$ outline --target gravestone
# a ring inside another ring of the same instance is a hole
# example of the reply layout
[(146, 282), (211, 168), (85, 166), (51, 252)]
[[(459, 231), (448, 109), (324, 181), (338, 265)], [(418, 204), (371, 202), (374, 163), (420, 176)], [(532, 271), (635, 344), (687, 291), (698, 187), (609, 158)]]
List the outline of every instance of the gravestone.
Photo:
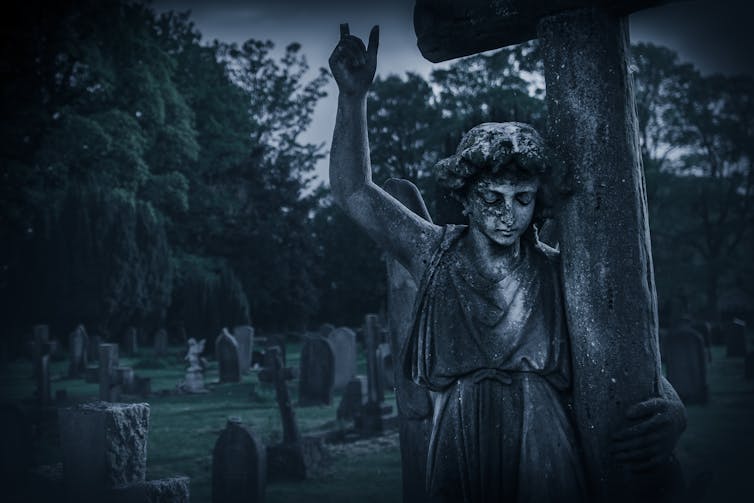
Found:
[[(198, 342), (193, 338), (189, 338), (188, 343), (188, 352), (184, 359), (186, 360), (188, 364), (184, 380), (178, 385), (178, 389), (183, 392), (190, 393), (205, 393), (208, 391), (204, 385), (203, 373), (204, 369), (201, 356), (205, 346), (206, 340), (204, 339)], [(152, 383), (147, 383), (150, 387)], [(141, 390), (147, 392), (150, 390)]]
[(746, 322), (736, 318), (726, 326), (726, 357), (745, 357), (746, 353), (746, 339), (745, 335), (746, 329)]
[(341, 390), (345, 388), (348, 383), (356, 373), (356, 359), (357, 355), (356, 336), (354, 331), (346, 327), (340, 327), (331, 331), (327, 338), (332, 345), (335, 357), (334, 385), (334, 390)]
[(125, 332), (123, 336), (122, 343), (123, 353), (130, 357), (136, 356), (138, 353), (138, 336), (137, 331), (135, 327), (128, 327)]
[(336, 413), (339, 421), (349, 421), (354, 420), (360, 415), (363, 408), (367, 401), (368, 389), (366, 376), (360, 375), (355, 375), (349, 382), (344, 389), (341, 400)]
[(335, 372), (335, 359), (334, 348), (328, 339), (320, 336), (305, 337), (301, 352), (299, 379), (299, 406), (329, 405), (332, 401)]
[(154, 337), (154, 352), (155, 356), (159, 357), (167, 355), (168, 347), (168, 336), (167, 332), (163, 327), (155, 332)]
[(318, 335), (322, 337), (326, 337), (336, 328), (333, 324), (327, 323), (325, 323), (319, 327), (318, 331)]
[(42, 345), (43, 354), (39, 358), (37, 373), (37, 386), (36, 393), (38, 405), (44, 407), (50, 405), (51, 400), (50, 368), (49, 370), (50, 357), (49, 353), (44, 354), (44, 352), (49, 350), (44, 347), (49, 346), (49, 343)]
[(238, 347), (240, 372), (244, 373), (248, 373), (250, 368), (252, 355), (254, 332), (254, 328), (248, 325), (241, 326), (238, 326), (233, 329), (233, 336), (237, 343)]
[(217, 359), (219, 368), (219, 383), (238, 382), (242, 381), (241, 380), (239, 353), (239, 348), (237, 342), (225, 327), (215, 341), (215, 358)]
[(707, 371), (707, 357), (703, 337), (689, 325), (683, 325), (671, 331), (665, 338), (663, 342), (663, 360), (666, 364), (668, 379), (685, 404), (702, 404), (707, 402), (708, 398)]
[(99, 349), (99, 396), (100, 400), (108, 402), (117, 402), (120, 398), (120, 393), (121, 389), (117, 382), (116, 369), (118, 365), (119, 356), (117, 344), (100, 344)]
[(129, 367), (116, 367), (115, 372), (116, 382), (121, 388), (122, 393), (127, 394), (135, 394), (135, 384), (134, 386), (135, 377), (133, 368)]
[(88, 337), (85, 329), (83, 325), (78, 325), (74, 331), (69, 336), (69, 363), (68, 376), (71, 378), (81, 377), (86, 371), (88, 360)]
[(379, 334), (379, 324), (377, 315), (373, 314), (368, 314), (365, 318), (364, 331), (367, 366), (367, 400), (362, 410), (359, 427), (365, 433), (381, 433), (383, 430), (383, 413), (384, 389), (379, 374), (377, 359), (377, 350)]
[(144, 481), (146, 473), (147, 445), (149, 410), (149, 404), (120, 404), (97, 402), (59, 410), (58, 418), (64, 473), (65, 486), (67, 493), (81, 501), (97, 501), (107, 490), (115, 487)]
[(259, 374), (259, 381), (273, 384), (276, 392), (276, 399), (280, 414), (283, 433), (283, 440), (281, 444), (267, 447), (268, 473), (270, 480), (279, 479), (285, 479), (302, 480), (306, 478), (307, 469), (301, 437), (295, 417), (295, 413), (290, 400), (287, 383), (295, 377), (294, 369), (283, 366), (279, 348), (273, 347), (266, 351), (264, 368)]
[(377, 373), (383, 390), (391, 390), (395, 387), (394, 371), (393, 356), (390, 345), (389, 343), (382, 343), (377, 346), (376, 355)]
[(212, 503), (260, 503), (264, 501), (266, 484), (266, 448), (250, 428), (246, 427), (238, 417), (229, 417), (225, 428), (220, 435), (214, 446), (212, 458)]
[(557, 1), (530, 2), (526, 0), (489, 1), (417, 0), (413, 18), (420, 51), (433, 63), (539, 38), (544, 65), (548, 116), (548, 144), (559, 166), (561, 196), (558, 203), (560, 262), (572, 357), (574, 407), (591, 491), (597, 500), (620, 500), (658, 491), (657, 469), (650, 473), (634, 473), (611, 456), (611, 434), (626, 426), (625, 407), (659, 395), (661, 373), (657, 331), (657, 310), (646, 200), (646, 190), (639, 149), (632, 76), (629, 71), (628, 13), (662, 2), (649, 0)]

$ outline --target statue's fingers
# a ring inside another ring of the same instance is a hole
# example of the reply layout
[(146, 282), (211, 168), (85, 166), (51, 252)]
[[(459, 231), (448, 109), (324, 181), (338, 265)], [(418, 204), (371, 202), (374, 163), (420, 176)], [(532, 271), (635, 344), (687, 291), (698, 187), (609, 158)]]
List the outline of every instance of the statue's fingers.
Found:
[(378, 50), (379, 42), (379, 25), (375, 25), (371, 30), (369, 36), (367, 50), (367, 54), (370, 60), (376, 60)]
[(649, 419), (632, 426), (626, 428), (614, 434), (611, 438), (615, 441), (619, 441), (647, 434), (655, 430), (662, 429), (668, 422), (667, 418), (660, 416), (655, 416)]
[(614, 455), (614, 459), (619, 462), (626, 463), (646, 462), (658, 455), (658, 450), (652, 446), (653, 447), (649, 447), (620, 452)]
[(661, 440), (661, 435), (656, 432), (636, 437), (618, 441), (613, 441), (610, 445), (610, 451), (614, 453), (624, 452), (644, 448), (657, 443)]
[(629, 419), (637, 419), (655, 414), (664, 408), (665, 402), (662, 398), (654, 398), (632, 405), (626, 412), (626, 417)]
[(349, 27), (348, 23), (341, 23), (340, 26), (340, 36), (341, 40), (346, 38), (350, 33)]

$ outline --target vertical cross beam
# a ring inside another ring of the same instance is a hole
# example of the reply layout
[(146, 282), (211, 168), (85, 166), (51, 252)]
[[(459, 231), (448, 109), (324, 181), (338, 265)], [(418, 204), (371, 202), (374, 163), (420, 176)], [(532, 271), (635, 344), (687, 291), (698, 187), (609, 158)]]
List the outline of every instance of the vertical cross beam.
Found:
[(376, 355), (379, 334), (378, 319), (376, 314), (368, 314), (365, 318), (365, 328), (364, 332), (367, 357), (368, 403), (379, 404), (383, 399), (383, 395), (381, 383), (378, 374)]
[(276, 391), (276, 399), (279, 408), (283, 430), (283, 444), (299, 444), (301, 439), (297, 425), (293, 408), (290, 399), (286, 382), (294, 378), (295, 371), (291, 368), (283, 366), (279, 348), (275, 346), (267, 349), (265, 356), (265, 367), (259, 374), (259, 380), (262, 382), (273, 383)]

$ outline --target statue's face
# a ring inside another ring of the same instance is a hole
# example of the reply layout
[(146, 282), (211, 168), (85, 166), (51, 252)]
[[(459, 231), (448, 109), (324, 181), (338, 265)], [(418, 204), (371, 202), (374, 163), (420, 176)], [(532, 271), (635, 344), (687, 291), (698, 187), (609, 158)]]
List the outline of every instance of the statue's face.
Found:
[(491, 240), (500, 246), (510, 246), (517, 242), (531, 223), (534, 211), (536, 195), (539, 185), (539, 180), (535, 178), (525, 181), (517, 180), (510, 176), (498, 176), (486, 174), (481, 176), (470, 186), (466, 202), (464, 206), (469, 217), (471, 226), (476, 227)]

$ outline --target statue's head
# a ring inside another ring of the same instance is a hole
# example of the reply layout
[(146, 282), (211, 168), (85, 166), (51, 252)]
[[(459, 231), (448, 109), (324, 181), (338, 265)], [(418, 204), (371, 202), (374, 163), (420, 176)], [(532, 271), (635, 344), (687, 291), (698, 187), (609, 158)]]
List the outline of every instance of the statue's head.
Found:
[(472, 225), (478, 225), (490, 239), (502, 245), (510, 245), (531, 227), (532, 222), (544, 219), (549, 208), (546, 186), (550, 169), (543, 140), (534, 128), (526, 124), (514, 122), (501, 123), (486, 123), (476, 126), (464, 135), (455, 154), (439, 162), (434, 168), (438, 183), (452, 190), (453, 195), (462, 203)]

